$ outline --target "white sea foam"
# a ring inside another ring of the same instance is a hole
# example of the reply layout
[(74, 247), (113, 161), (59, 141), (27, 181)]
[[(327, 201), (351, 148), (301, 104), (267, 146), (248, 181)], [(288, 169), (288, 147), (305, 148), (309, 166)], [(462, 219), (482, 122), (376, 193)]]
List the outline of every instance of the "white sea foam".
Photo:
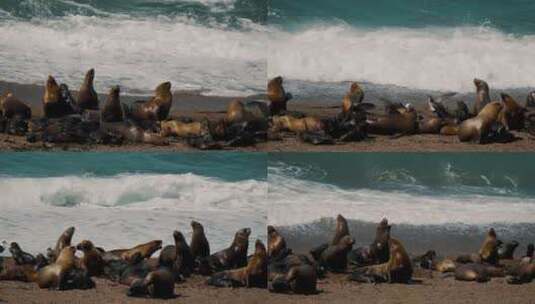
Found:
[(530, 223), (535, 221), (535, 199), (527, 198), (469, 194), (444, 196), (428, 195), (397, 191), (382, 191), (366, 189), (343, 189), (332, 185), (291, 178), (281, 175), (269, 175), (269, 196), (270, 206), (268, 214), (269, 223), (275, 225), (295, 225), (309, 223), (324, 217), (334, 217), (338, 214), (342, 214), (348, 218), (370, 222), (376, 222), (385, 217), (395, 223), (403, 223), (416, 225), (439, 224), (458, 224), (481, 225), (495, 223)]
[(0, 65), (2, 69), (2, 80), (23, 83), (43, 84), (47, 75), (52, 74), (75, 89), (81, 84), (85, 71), (93, 66), (96, 70), (96, 90), (107, 93), (108, 87), (117, 84), (123, 86), (126, 95), (134, 89), (149, 93), (161, 82), (168, 80), (172, 82), (175, 90), (199, 90), (208, 95), (220, 95), (241, 96), (258, 93), (264, 89), (266, 76), (267, 34), (263, 28), (243, 22), (245, 29), (236, 30), (217, 25), (209, 26), (201, 25), (185, 17), (167, 17), (133, 18), (117, 16), (111, 18), (74, 15), (60, 18), (28, 21), (11, 20), (0, 23)]
[(365, 29), (352, 27), (347, 25), (314, 25), (307, 28), (293, 32), (274, 30), (269, 44), (268, 67), (269, 76), (283, 75), (290, 79), (318, 82), (323, 81), (333, 82), (344, 81), (366, 81), (379, 84), (391, 84), (413, 88), (446, 91), (470, 92), (474, 90), (472, 81), (474, 77), (486, 79), (493, 88), (514, 88), (535, 86), (535, 79), (533, 75), (535, 40), (535, 35), (515, 36), (485, 27), (454, 27), (414, 29), (396, 28)]
[(221, 249), (230, 244), (235, 231), (244, 227), (252, 228), (251, 241), (257, 238), (265, 240), (265, 233), (267, 202), (267, 182), (251, 180), (235, 182), (228, 182), (191, 174), (147, 175), (135, 175), (131, 174), (108, 177), (76, 176), (41, 178), (24, 178), (4, 177), (0, 178), (0, 188), (2, 208), (0, 219), (1, 239), (17, 241), (33, 252), (43, 250), (54, 243), (60, 232), (68, 226), (76, 226), (75, 242), (85, 239), (91, 239), (98, 245), (107, 248), (130, 246), (153, 239), (162, 239), (166, 243), (172, 243), (172, 233), (174, 229), (180, 230), (189, 238), (191, 230), (189, 221), (196, 220), (202, 223), (214, 250)]

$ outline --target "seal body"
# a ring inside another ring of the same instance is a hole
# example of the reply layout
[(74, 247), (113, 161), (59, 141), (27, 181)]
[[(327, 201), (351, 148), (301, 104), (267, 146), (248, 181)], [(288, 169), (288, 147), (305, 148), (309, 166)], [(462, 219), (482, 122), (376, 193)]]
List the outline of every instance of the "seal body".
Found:
[(86, 270), (89, 276), (98, 276), (102, 274), (103, 270), (105, 264), (100, 251), (95, 247), (91, 241), (87, 240), (84, 240), (75, 247), (83, 252), (83, 256), (80, 262), (81, 268)]
[(458, 133), (458, 137), (461, 142), (472, 142), (483, 143), (489, 138), (487, 138), (494, 123), (498, 121), (499, 115), (504, 106), (498, 102), (491, 102), (486, 105), (479, 113), (476, 117), (471, 118), (464, 121), (459, 125)]
[(45, 92), (43, 96), (43, 113), (46, 118), (59, 118), (76, 113), (76, 112), (73, 106), (69, 90), (65, 84), (60, 86), (52, 76), (49, 76), (46, 82), (45, 87)]
[(243, 267), (247, 265), (247, 252), (249, 243), (248, 239), (251, 232), (250, 228), (243, 228), (236, 232), (234, 239), (231, 245), (227, 248), (223, 250), (219, 251), (215, 253), (210, 256), (210, 263), (213, 269), (217, 271), (218, 270), (230, 269), (234, 268)]
[(353, 107), (354, 107), (363, 101), (364, 97), (364, 93), (360, 86), (356, 83), (352, 83), (350, 87), (349, 91), (344, 97), (342, 103), (342, 110), (344, 113), (348, 113), (352, 111)]
[(279, 256), (279, 255), (287, 250), (287, 246), (285, 240), (272, 225), (268, 225), (267, 229), (268, 235), (268, 257), (273, 257), (275, 258)]
[(149, 296), (153, 298), (169, 299), (176, 297), (174, 291), (175, 282), (172, 274), (168, 269), (162, 268), (157, 270), (149, 272), (143, 279), (138, 279), (134, 280), (127, 291), (127, 295), (133, 297), (142, 297)]
[(190, 245), (191, 252), (193, 259), (202, 258), (206, 258), (210, 256), (210, 246), (208, 241), (204, 232), (204, 227), (198, 222), (192, 220), (191, 225), (193, 231), (191, 240)]
[(86, 74), (83, 82), (79, 90), (77, 104), (80, 110), (99, 110), (99, 104), (98, 95), (94, 88), (94, 81), (95, 73), (94, 69), (90, 69)]
[(31, 109), (28, 105), (14, 96), (11, 92), (7, 92), (7, 93), (0, 97), (1, 113), (2, 111), (4, 118), (11, 119), (16, 117), (22, 119), (31, 119), (32, 114)]
[(104, 122), (122, 122), (124, 119), (123, 110), (120, 101), (120, 86), (116, 86), (111, 88), (107, 98), (107, 100), (103, 107), (101, 111), (101, 120)]
[(287, 102), (292, 98), (291, 94), (285, 92), (283, 85), (283, 77), (279, 76), (272, 79), (268, 82), (267, 89), (267, 96), (270, 102), (270, 109), (271, 115), (279, 115), (287, 110)]
[(145, 121), (163, 121), (168, 117), (173, 101), (173, 97), (171, 91), (171, 82), (164, 82), (155, 89), (154, 95), (149, 101), (140, 101), (136, 102), (126, 111), (127, 117), (140, 122)]
[(473, 115), (477, 116), (482, 109), (489, 103), (491, 102), (489, 92), (489, 88), (488, 84), (484, 81), (477, 78), (473, 80), (474, 84), (476, 87), (476, 99), (474, 104)]
[(524, 116), (527, 111), (524, 107), (520, 106), (512, 97), (502, 92), (501, 96), (504, 106), (499, 115), (498, 120), (504, 125), (507, 130), (519, 130), (524, 128)]
[(407, 105), (392, 111), (383, 116), (376, 117), (375, 119), (368, 119), (368, 124), (367, 129), (369, 133), (373, 134), (392, 135), (400, 133), (405, 134), (412, 134), (416, 132), (418, 128), (417, 113), (413, 107)]

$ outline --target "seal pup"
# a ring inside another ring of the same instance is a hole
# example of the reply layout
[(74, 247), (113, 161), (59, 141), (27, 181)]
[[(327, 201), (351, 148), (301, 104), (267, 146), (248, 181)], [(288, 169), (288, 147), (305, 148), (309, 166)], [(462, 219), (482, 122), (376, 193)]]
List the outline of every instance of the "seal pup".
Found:
[(520, 130), (524, 128), (524, 119), (527, 109), (519, 105), (510, 95), (501, 92), (502, 103), (503, 101), (504, 106), (501, 112), (500, 112), (498, 120), (505, 126), (506, 130)]
[(15, 97), (13, 93), (7, 92), (0, 97), (0, 101), (1, 111), (6, 119), (11, 119), (16, 117), (22, 119), (31, 119), (32, 114), (31, 109), (27, 104)]
[(483, 80), (475, 78), (473, 81), (476, 88), (476, 99), (474, 104), (473, 113), (474, 116), (477, 116), (482, 109), (488, 104), (491, 102), (489, 92), (489, 87), (487, 83)]
[(122, 122), (124, 119), (123, 109), (120, 102), (120, 86), (113, 86), (110, 90), (106, 102), (101, 111), (101, 121), (106, 122)]
[(267, 278), (268, 274), (267, 265), (267, 252), (264, 244), (260, 240), (256, 240), (255, 245), (255, 251), (253, 255), (247, 263), (247, 266), (241, 268), (219, 272), (211, 276), (211, 277), (207, 282), (207, 284), (219, 287), (248, 287), (267, 288)]
[(168, 117), (173, 101), (173, 96), (171, 90), (171, 82), (164, 82), (157, 86), (154, 92), (154, 96), (148, 101), (137, 101), (129, 107), (123, 104), (125, 116), (138, 122), (151, 121), (163, 121)]
[(271, 115), (275, 116), (281, 114), (287, 110), (287, 102), (292, 99), (292, 95), (290, 93), (286, 93), (283, 86), (283, 79), (281, 76), (277, 76), (269, 81), (267, 87), (267, 96), (270, 103), (270, 107), (269, 105)]
[(251, 230), (250, 228), (243, 228), (236, 232), (233, 240), (231, 245), (227, 248), (217, 252), (211, 255), (209, 259), (211, 267), (216, 271), (221, 270), (226, 270), (236, 268), (243, 267), (247, 265), (247, 253), (249, 241), (248, 241)]
[(86, 270), (89, 276), (99, 276), (103, 273), (103, 269), (105, 264), (102, 256), (102, 252), (97, 249), (90, 240), (84, 240), (77, 244), (76, 249), (77, 249), (83, 252), (83, 256), (79, 262), (81, 268)]
[(352, 111), (354, 107), (361, 103), (363, 103), (362, 102), (364, 98), (364, 92), (361, 88), (358, 83), (354, 82), (350, 85), (349, 92), (345, 94), (343, 98), (342, 105), (342, 112), (344, 113), (348, 113)]
[(157, 270), (150, 272), (142, 279), (137, 279), (132, 282), (126, 294), (131, 297), (143, 297), (148, 296), (152, 298), (170, 299), (176, 297), (175, 292), (174, 294), (175, 283), (173, 275), (167, 268), (162, 268)]
[(78, 95), (78, 99), (77, 104), (80, 110), (99, 110), (99, 104), (98, 95), (94, 88), (94, 83), (95, 71), (92, 67), (86, 74), (83, 82), (79, 90)]
[(55, 249), (48, 248), (47, 253), (48, 258), (52, 262), (54, 262), (61, 251), (66, 247), (70, 247), (71, 243), (72, 237), (75, 231), (75, 227), (69, 227), (62, 233), (58, 239), (54, 248)]

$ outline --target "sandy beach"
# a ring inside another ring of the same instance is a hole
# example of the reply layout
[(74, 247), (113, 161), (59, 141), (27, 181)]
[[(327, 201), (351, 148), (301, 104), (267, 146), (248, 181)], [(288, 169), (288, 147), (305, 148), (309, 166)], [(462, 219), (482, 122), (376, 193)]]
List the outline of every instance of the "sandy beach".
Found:
[[(525, 132), (513, 132), (518, 139), (514, 142), (503, 144), (498, 143), (482, 145), (467, 143), (461, 143), (456, 136), (447, 136), (431, 134), (420, 134), (398, 137), (375, 135), (369, 135), (369, 139), (359, 142), (337, 143), (333, 145), (313, 145), (301, 142), (295, 134), (283, 133), (281, 139), (257, 144), (254, 146), (227, 148), (223, 150), (230, 150), (256, 152), (374, 152), (382, 151), (389, 152), (470, 152), (530, 152), (535, 151), (535, 138)], [(127, 144), (119, 146), (105, 145), (59, 144), (28, 143), (25, 137), (16, 136), (5, 134), (0, 134), (0, 151), (7, 151), (115, 151), (156, 151), (187, 152), (196, 150), (180, 140), (172, 140), (168, 146), (155, 146), (144, 144)], [(192, 92), (174, 92), (174, 100), (171, 112), (171, 117), (190, 117), (196, 120), (204, 119), (217, 120), (224, 117), (227, 105), (230, 101), (238, 98), (245, 100), (265, 100), (264, 96), (235, 97), (207, 96), (199, 95)], [(10, 90), (17, 96), (31, 105), (34, 117), (40, 116), (42, 109), (40, 100), (44, 90), (42, 86), (32, 85), (23, 85), (5, 82), (0, 82), (0, 92)], [(323, 103), (316, 99), (312, 99), (308, 102), (301, 100), (296, 103), (289, 102), (288, 110), (302, 112), (308, 115), (324, 118), (335, 116), (341, 109), (329, 102)], [(146, 96), (127, 96), (121, 96), (121, 102), (129, 103), (139, 100), (147, 100)], [(101, 104), (106, 100), (105, 95), (100, 95)], [(425, 111), (424, 107), (420, 105), (418, 110)], [(377, 111), (382, 108), (379, 101)]]

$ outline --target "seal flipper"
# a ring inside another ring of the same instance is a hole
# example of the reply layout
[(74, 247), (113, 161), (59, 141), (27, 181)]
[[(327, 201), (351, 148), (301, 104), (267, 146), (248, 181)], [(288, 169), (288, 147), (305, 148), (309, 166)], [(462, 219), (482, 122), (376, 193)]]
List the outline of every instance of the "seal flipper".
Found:
[(316, 261), (319, 261), (321, 257), (321, 255), (329, 246), (329, 244), (328, 243), (324, 243), (310, 250), (309, 252)]

